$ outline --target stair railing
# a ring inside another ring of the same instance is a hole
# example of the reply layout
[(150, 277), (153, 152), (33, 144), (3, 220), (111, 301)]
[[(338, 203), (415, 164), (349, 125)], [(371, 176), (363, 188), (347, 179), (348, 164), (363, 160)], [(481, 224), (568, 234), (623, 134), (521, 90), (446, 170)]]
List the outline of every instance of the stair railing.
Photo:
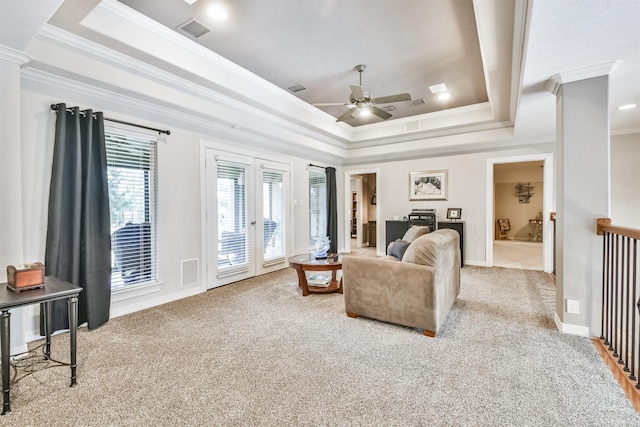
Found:
[(640, 287), (638, 245), (640, 238), (640, 230), (611, 225), (611, 220), (607, 218), (597, 218), (597, 234), (604, 236), (603, 243), (602, 313), (600, 338), (608, 349), (610, 354), (628, 375), (629, 381), (634, 382), (635, 389), (640, 389), (639, 371), (640, 365), (640, 300)]

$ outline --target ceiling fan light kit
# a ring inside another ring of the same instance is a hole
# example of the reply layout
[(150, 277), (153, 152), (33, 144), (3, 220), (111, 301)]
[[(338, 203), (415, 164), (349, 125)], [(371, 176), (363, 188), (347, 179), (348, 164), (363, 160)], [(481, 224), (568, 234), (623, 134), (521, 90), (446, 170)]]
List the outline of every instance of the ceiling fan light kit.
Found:
[(349, 103), (345, 104), (349, 109), (337, 118), (336, 122), (348, 120), (352, 118), (367, 117), (373, 114), (381, 119), (386, 120), (393, 115), (375, 105), (377, 104), (385, 104), (397, 102), (410, 101), (412, 96), (408, 93), (404, 93), (386, 96), (376, 98), (372, 97), (370, 91), (364, 91), (362, 87), (362, 74), (366, 67), (364, 64), (358, 64), (353, 69), (359, 73), (359, 85), (350, 85), (351, 93), (349, 99)]

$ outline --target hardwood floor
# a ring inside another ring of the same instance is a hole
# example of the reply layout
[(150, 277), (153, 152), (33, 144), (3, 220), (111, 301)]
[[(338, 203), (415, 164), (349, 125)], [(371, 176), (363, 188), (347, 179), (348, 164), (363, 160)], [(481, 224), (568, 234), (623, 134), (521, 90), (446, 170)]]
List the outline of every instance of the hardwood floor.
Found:
[(638, 413), (640, 414), (640, 391), (635, 387), (636, 382), (629, 379), (628, 373), (623, 371), (623, 366), (617, 363), (617, 359), (612, 356), (612, 354), (604, 344), (601, 339), (594, 338), (592, 340), (605, 363), (609, 368), (629, 399), (631, 403)]

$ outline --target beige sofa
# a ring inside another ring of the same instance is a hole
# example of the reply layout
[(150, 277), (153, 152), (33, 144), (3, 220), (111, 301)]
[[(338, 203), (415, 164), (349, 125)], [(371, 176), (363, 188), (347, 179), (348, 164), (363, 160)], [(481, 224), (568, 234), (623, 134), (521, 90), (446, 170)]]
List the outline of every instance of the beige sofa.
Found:
[[(345, 308), (348, 316), (353, 317), (361, 316), (411, 327), (423, 329), (425, 335), (434, 337), (442, 325), (460, 290), (460, 262), (459, 235), (455, 230), (443, 229), (417, 237), (406, 248), (401, 260), (389, 255), (380, 258), (349, 256), (343, 258), (343, 281)], [(388, 247), (392, 252), (394, 242)]]

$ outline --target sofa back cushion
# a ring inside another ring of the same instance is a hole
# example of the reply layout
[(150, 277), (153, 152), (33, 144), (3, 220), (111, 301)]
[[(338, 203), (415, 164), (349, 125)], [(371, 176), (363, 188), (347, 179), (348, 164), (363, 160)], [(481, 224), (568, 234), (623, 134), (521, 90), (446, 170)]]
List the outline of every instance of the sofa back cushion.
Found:
[(459, 234), (454, 230), (443, 229), (427, 234), (421, 236), (415, 239), (407, 248), (401, 261), (434, 267), (437, 267), (438, 258), (443, 255), (438, 252), (445, 250), (447, 246), (452, 244), (447, 242), (453, 239)]
[(406, 242), (411, 243), (417, 238), (430, 232), (429, 226), (420, 226), (412, 225), (406, 232), (401, 240)]

